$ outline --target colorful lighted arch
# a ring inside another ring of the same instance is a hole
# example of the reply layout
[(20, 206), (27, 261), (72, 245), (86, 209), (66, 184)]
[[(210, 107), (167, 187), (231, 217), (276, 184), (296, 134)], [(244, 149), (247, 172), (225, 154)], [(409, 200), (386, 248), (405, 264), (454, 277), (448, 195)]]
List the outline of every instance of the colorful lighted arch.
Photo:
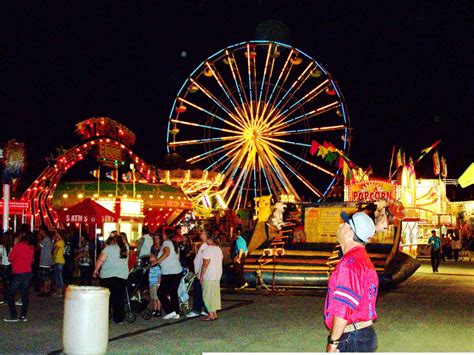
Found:
[(93, 118), (83, 121), (76, 125), (77, 133), (86, 141), (71, 148), (58, 155), (54, 160), (26, 190), (21, 199), (29, 203), (31, 213), (34, 218), (34, 224), (37, 225), (43, 224), (49, 227), (57, 226), (59, 220), (56, 211), (52, 208), (51, 200), (58, 183), (65, 173), (88, 155), (92, 155), (97, 156), (99, 150), (105, 148), (108, 152), (112, 151), (122, 154), (134, 163), (136, 171), (148, 182), (156, 184), (159, 180), (154, 171), (144, 160), (133, 152), (130, 147), (123, 143), (133, 144), (135, 138), (132, 132), (128, 131), (124, 126), (108, 118), (102, 117), (100, 118)]

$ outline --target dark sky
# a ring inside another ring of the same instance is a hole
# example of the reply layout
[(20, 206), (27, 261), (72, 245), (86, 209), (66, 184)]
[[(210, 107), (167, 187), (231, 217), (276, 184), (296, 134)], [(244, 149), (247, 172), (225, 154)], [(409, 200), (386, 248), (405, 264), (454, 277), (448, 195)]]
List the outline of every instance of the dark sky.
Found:
[[(36, 176), (46, 165), (45, 157), (55, 152), (58, 146), (68, 147), (79, 142), (73, 131), (76, 123), (89, 117), (106, 116), (126, 124), (137, 135), (136, 152), (149, 162), (158, 165), (166, 151), (166, 125), (170, 109), (178, 90), (191, 72), (205, 59), (222, 48), (243, 41), (256, 39), (258, 25), (267, 20), (278, 20), (289, 28), (275, 33), (284, 41), (307, 53), (323, 64), (337, 80), (348, 104), (353, 130), (351, 158), (363, 168), (371, 163), (376, 175), (386, 178), (392, 145), (401, 146), (416, 159), (422, 150), (441, 138), (440, 152), (447, 157), (450, 178), (458, 178), (473, 160), (473, 120), (474, 86), (473, 43), (474, 3), (470, 1), (403, 1), (381, 2), (331, 1), (270, 1), (266, 0), (230, 1), (116, 1), (12, 2), (2, 9), (2, 36), (0, 45), (2, 77), (0, 115), (1, 119), (0, 144), (13, 138), (26, 143), (28, 156), (28, 176)], [(418, 176), (433, 178), (430, 157), (417, 165)], [(460, 197), (471, 191), (458, 188), (455, 193)]]

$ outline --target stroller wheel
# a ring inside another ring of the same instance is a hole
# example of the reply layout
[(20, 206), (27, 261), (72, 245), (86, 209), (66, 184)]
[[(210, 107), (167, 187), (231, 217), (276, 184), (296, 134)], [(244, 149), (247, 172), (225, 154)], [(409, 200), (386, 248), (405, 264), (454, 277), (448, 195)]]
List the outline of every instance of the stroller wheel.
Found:
[(128, 323), (132, 323), (136, 321), (137, 316), (135, 312), (130, 311), (126, 312), (125, 317), (125, 318)]
[(152, 311), (150, 309), (146, 308), (147, 309), (144, 309), (141, 313), (142, 318), (145, 320), (149, 320), (152, 316)]

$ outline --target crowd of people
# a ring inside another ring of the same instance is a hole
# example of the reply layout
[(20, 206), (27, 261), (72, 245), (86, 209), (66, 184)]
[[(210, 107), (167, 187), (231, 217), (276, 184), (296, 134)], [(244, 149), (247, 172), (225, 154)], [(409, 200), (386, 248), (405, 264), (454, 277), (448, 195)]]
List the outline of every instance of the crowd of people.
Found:
[[(39, 297), (62, 297), (67, 286), (73, 282), (73, 277), (76, 267), (79, 267), (80, 285), (92, 285), (92, 277), (93, 255), (96, 246), (85, 233), (78, 234), (71, 230), (49, 230), (44, 226), (40, 226), (38, 230), (32, 232), (29, 225), (23, 223), (15, 233), (8, 231), (0, 235), (0, 276), (2, 284), (3, 296), (0, 300), (0, 305), (7, 303), (10, 311), (10, 317), (3, 319), (7, 322), (27, 321), (30, 284)], [(21, 306), (21, 313), (19, 318), (17, 314), (16, 306)], [(20, 300), (14, 300), (18, 290), (20, 294)]]
[(430, 246), (430, 255), (433, 273), (439, 272), (439, 266), (442, 261), (450, 260), (452, 259), (456, 262), (463, 260), (463, 256), (466, 256), (468, 261), (471, 262), (474, 252), (474, 235), (467, 236), (461, 239), (458, 235), (450, 233), (443, 234), (439, 237), (434, 229), (430, 232), (432, 234), (428, 241), (428, 245)]
[[(111, 232), (104, 244), (97, 244), (84, 233), (80, 234), (72, 230), (48, 230), (44, 225), (32, 232), (29, 226), (24, 223), (15, 233), (5, 232), (0, 236), (0, 273), (3, 295), (0, 299), (0, 304), (8, 304), (11, 316), (3, 320), (10, 322), (27, 320), (30, 286), (36, 292), (38, 297), (63, 297), (66, 287), (74, 281), (83, 286), (91, 286), (94, 279), (98, 279), (99, 285), (110, 289), (110, 303), (113, 322), (123, 323), (125, 316), (124, 298), (130, 267), (131, 246), (125, 233)], [(194, 273), (193, 286), (193, 306), (187, 317), (203, 316), (204, 321), (218, 320), (217, 311), (221, 310), (220, 282), (223, 272), (224, 254), (220, 244), (222, 236), (218, 229), (208, 231), (204, 229), (199, 230), (198, 239), (194, 240), (187, 234), (183, 234), (180, 227), (171, 227), (161, 228), (151, 234), (145, 225), (136, 247), (136, 264), (148, 268), (146, 277), (148, 281), (146, 292), (149, 292), (150, 306), (154, 317), (162, 317), (167, 320), (180, 318), (180, 309), (178, 289), (185, 272)], [(242, 236), (242, 228), (238, 227), (235, 231), (231, 252), (235, 267), (237, 288), (244, 288), (248, 286), (243, 275), (243, 269), (247, 252), (247, 242)], [(18, 316), (16, 306), (21, 306), (20, 318)], [(19, 291), (21, 298), (15, 301), (15, 295)]]
[(186, 316), (191, 317), (204, 316), (203, 321), (217, 320), (217, 311), (221, 309), (220, 282), (223, 272), (223, 252), (220, 246), (219, 234), (202, 230), (199, 235), (200, 243), (198, 250), (193, 250), (191, 238), (187, 234), (183, 234), (180, 227), (174, 228), (160, 228), (151, 236), (148, 229), (144, 226), (142, 236), (138, 242), (137, 251), (138, 263), (145, 265), (149, 263), (150, 267), (149, 274), (149, 291), (152, 302), (153, 316), (157, 317), (161, 316), (166, 320), (180, 318), (179, 293), (178, 289), (185, 270), (193, 272), (195, 276), (193, 283), (194, 302), (192, 309)]

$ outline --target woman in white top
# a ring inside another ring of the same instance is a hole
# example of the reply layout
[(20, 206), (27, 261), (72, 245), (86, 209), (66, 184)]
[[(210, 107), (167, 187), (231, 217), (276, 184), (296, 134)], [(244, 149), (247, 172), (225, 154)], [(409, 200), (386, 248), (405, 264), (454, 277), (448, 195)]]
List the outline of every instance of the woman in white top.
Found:
[(2, 287), (4, 295), (3, 300), (0, 301), (0, 305), (5, 303), (8, 286), (11, 274), (11, 267), (10, 263), (8, 259), (8, 255), (12, 247), (11, 238), (10, 233), (7, 232), (0, 236), (0, 277), (2, 280)]
[(213, 235), (208, 238), (206, 242), (208, 246), (203, 253), (203, 261), (200, 274), (200, 280), (203, 290), (203, 297), (205, 305), (208, 311), (208, 316), (202, 319), (205, 321), (213, 321), (218, 319), (217, 315), (217, 311), (221, 309), (221, 300), (220, 281), (223, 271), (222, 261), (223, 263), (223, 252), (219, 246), (217, 236)]
[(162, 306), (166, 314), (162, 319), (178, 319), (180, 318), (178, 290), (182, 275), (182, 267), (172, 241), (175, 232), (171, 229), (166, 229), (163, 235), (163, 242), (157, 259), (150, 264), (153, 266), (157, 264), (161, 265), (161, 282), (157, 293)]

